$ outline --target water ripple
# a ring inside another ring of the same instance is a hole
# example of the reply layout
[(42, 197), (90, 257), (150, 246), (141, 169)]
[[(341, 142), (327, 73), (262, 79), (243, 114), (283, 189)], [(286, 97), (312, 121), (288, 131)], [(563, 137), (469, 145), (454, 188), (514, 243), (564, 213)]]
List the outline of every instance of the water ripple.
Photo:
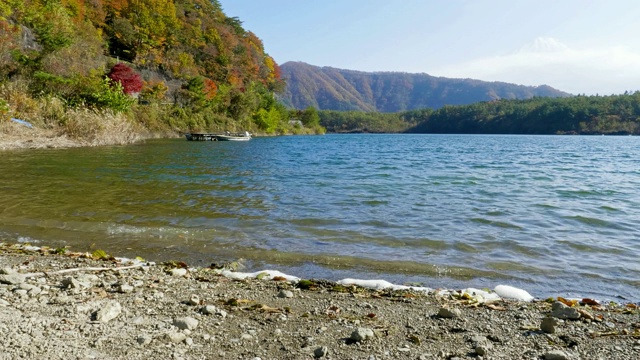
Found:
[(411, 281), (433, 287), (448, 286), (493, 287), (498, 280), (525, 288), (539, 297), (574, 294), (639, 299), (640, 247), (636, 230), (640, 214), (640, 140), (636, 137), (417, 135), (330, 135), (258, 138), (244, 144), (187, 142), (182, 140), (156, 140), (137, 146), (4, 152), (0, 160), (0, 240), (30, 239), (53, 245), (71, 245), (76, 248), (100, 247), (111, 252), (128, 252), (145, 257), (180, 258), (200, 264), (244, 258), (249, 266), (273, 265), (302, 277), (322, 277), (332, 279), (344, 277), (383, 278), (400, 283)]

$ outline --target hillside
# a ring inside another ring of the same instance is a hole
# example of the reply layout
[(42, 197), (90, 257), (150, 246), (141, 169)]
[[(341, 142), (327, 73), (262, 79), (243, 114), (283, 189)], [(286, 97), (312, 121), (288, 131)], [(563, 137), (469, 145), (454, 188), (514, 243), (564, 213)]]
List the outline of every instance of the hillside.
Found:
[(288, 62), (281, 65), (282, 76), (287, 84), (284, 92), (280, 98), (285, 105), (298, 109), (302, 109), (312, 106), (322, 110), (345, 110), (395, 112), (425, 108), (437, 109), (447, 105), (461, 105), (484, 101), (490, 101), (500, 99), (526, 99), (534, 97), (565, 97), (571, 95), (544, 85), (535, 87), (518, 85), (501, 82), (488, 82), (470, 79), (456, 79), (431, 76), (427, 74), (415, 74), (395, 72), (375, 72), (371, 73), (315, 66), (300, 62)]
[(41, 129), (52, 129), (73, 137), (104, 137), (95, 134), (95, 129), (104, 129), (103, 120), (108, 117), (121, 124), (130, 132), (132, 127), (157, 133), (176, 133), (190, 131), (249, 131), (257, 133), (289, 133), (293, 131), (289, 123), (289, 110), (275, 100), (274, 93), (284, 88), (278, 65), (265, 51), (262, 41), (253, 33), (244, 28), (240, 19), (226, 16), (219, 0), (71, 0), (59, 1), (21, 0), (1, 0), (0, 5), (0, 126), (11, 118), (22, 119)]

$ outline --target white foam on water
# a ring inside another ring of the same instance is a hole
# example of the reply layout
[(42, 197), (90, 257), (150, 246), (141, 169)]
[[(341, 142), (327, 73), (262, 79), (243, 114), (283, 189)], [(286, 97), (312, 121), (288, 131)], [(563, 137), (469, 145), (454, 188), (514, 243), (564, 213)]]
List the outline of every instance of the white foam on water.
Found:
[(524, 290), (510, 286), (506, 285), (499, 285), (494, 288), (495, 293), (501, 297), (507, 299), (517, 300), (521, 301), (530, 302), (534, 300), (534, 297)]
[[(461, 295), (467, 295), (471, 298), (475, 299), (480, 303), (488, 303), (506, 299), (528, 302), (534, 301), (534, 297), (525, 290), (506, 285), (499, 285), (495, 287), (494, 292), (487, 291), (475, 288), (468, 288), (460, 290), (441, 290), (437, 292), (440, 295), (448, 295), (455, 292)], [(342, 285), (354, 285), (369, 289), (378, 290), (388, 289), (395, 290), (408, 290), (421, 291), (427, 293), (435, 291), (432, 288), (400, 285), (394, 284), (384, 280), (369, 280), (346, 278), (336, 282)], [(300, 278), (272, 270), (264, 270), (251, 273), (237, 272), (225, 270), (220, 274), (230, 279), (239, 280), (261, 277), (268, 279), (272, 279), (275, 277), (280, 277), (290, 281), (300, 281)]]
[(413, 290), (417, 291), (430, 292), (434, 290), (426, 287), (420, 287), (400, 285), (393, 284), (385, 280), (365, 280), (348, 278), (341, 280), (337, 281), (338, 284), (345, 285), (354, 285), (366, 288), (377, 290), (387, 289), (398, 290)]
[(26, 237), (20, 236), (17, 240), (18, 243), (39, 243), (40, 241), (36, 239), (34, 239), (30, 237)]
[[(491, 302), (506, 299), (528, 302), (534, 301), (534, 297), (524, 290), (507, 285), (497, 285), (492, 292), (474, 288), (467, 288), (455, 292), (461, 294), (465, 294), (481, 302)], [(385, 280), (369, 280), (346, 278), (336, 282), (342, 285), (354, 285), (366, 288), (377, 290), (389, 289), (394, 290), (409, 290), (420, 291), (428, 293), (434, 291), (434, 289), (426, 287), (409, 286), (393, 284)], [(270, 280), (277, 277), (282, 278), (288, 281), (297, 282), (302, 280), (295, 276), (289, 275), (276, 270), (265, 270), (249, 273), (224, 270), (219, 273), (228, 278), (236, 280), (243, 280), (249, 278), (264, 278)], [(122, 263), (127, 263), (135, 265), (142, 264), (155, 265), (155, 262), (148, 262), (141, 259), (133, 259), (121, 257), (114, 258)], [(39, 251), (42, 247), (20, 244), (17, 246), (28, 251)], [(446, 295), (451, 294), (454, 290), (438, 290), (437, 295)]]
[(134, 265), (140, 265), (153, 266), (157, 264), (154, 262), (150, 262), (140, 258), (134, 258), (134, 259), (123, 257), (114, 257), (115, 260), (123, 264)]
[(283, 273), (279, 271), (273, 270), (267, 270), (259, 271), (251, 273), (237, 272), (226, 270), (224, 270), (220, 273), (225, 277), (236, 280), (243, 280), (249, 278), (255, 278), (260, 277), (271, 280), (276, 277), (280, 277), (285, 279), (288, 281), (300, 281), (300, 278)]

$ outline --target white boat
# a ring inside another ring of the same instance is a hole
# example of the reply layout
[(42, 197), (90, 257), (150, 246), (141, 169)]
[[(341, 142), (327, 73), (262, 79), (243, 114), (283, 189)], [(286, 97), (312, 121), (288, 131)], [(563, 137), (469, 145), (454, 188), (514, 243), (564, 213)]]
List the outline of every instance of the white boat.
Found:
[(233, 134), (228, 132), (223, 135), (223, 134), (216, 135), (217, 140), (220, 141), (247, 141), (251, 139), (251, 134), (247, 131), (243, 132), (245, 133), (237, 133)]

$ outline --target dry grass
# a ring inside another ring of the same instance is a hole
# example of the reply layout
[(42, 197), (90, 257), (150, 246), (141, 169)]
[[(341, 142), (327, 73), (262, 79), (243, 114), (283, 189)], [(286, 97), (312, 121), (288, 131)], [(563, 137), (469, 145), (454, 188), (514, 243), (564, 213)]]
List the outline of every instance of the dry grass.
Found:
[[(115, 113), (111, 111), (100, 111), (84, 108), (67, 108), (62, 100), (51, 97), (36, 100), (27, 95), (26, 90), (18, 82), (0, 86), (0, 98), (5, 100), (9, 107), (9, 112), (0, 118), (0, 150), (27, 148), (67, 147), (88, 146), (117, 145), (130, 144), (149, 137), (148, 132), (144, 127), (123, 113)], [(27, 121), (32, 124), (34, 128), (29, 128), (23, 125), (11, 122), (9, 118), (17, 118)]]
[(68, 119), (64, 125), (64, 131), (68, 136), (86, 146), (116, 145), (129, 144), (142, 140), (145, 132), (144, 128), (131, 120), (121, 113), (117, 114), (110, 111), (98, 112), (86, 109), (69, 110), (66, 115)]
[(83, 146), (78, 142), (73, 140), (64, 135), (60, 135), (57, 131), (49, 129), (44, 129), (35, 127), (31, 129), (25, 126), (7, 121), (0, 122), (0, 150), (22, 149), (31, 148), (47, 148), (72, 147)]

